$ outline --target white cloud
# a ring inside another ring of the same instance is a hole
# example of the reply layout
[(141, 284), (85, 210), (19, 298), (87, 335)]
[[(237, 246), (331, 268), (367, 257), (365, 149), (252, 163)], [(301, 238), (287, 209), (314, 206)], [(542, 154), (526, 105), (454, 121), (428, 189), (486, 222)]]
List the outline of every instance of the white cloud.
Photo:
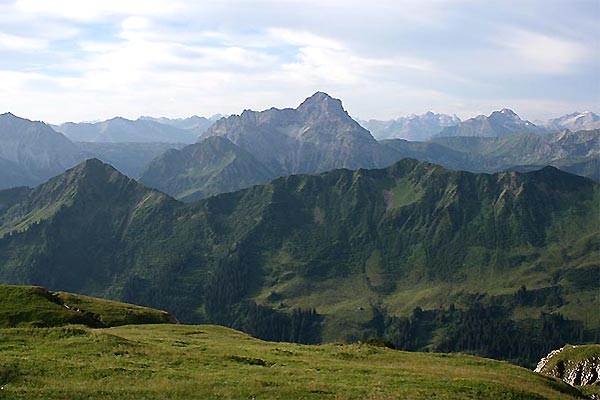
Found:
[(125, 19), (121, 24), (122, 29), (126, 31), (135, 31), (147, 29), (152, 23), (147, 18), (136, 16), (132, 16)]
[(113, 15), (146, 15), (165, 16), (176, 12), (182, 9), (181, 4), (174, 0), (169, 1), (159, 0), (50, 0), (17, 0), (15, 4), (16, 10), (26, 13), (45, 15), (75, 20), (88, 21)]
[[(0, 48), (3, 58), (0, 75), (4, 83), (0, 93), (0, 110), (25, 111), (35, 109), (40, 118), (54, 120), (107, 118), (118, 114), (131, 117), (143, 114), (182, 116), (190, 114), (237, 113), (246, 108), (261, 109), (273, 106), (294, 106), (317, 89), (342, 98), (350, 113), (365, 118), (387, 118), (433, 110), (466, 116), (506, 106), (521, 109), (529, 119), (548, 113), (593, 107), (587, 88), (598, 82), (598, 73), (588, 72), (600, 64), (596, 53), (598, 25), (585, 22), (591, 20), (563, 1), (560, 15), (547, 14), (541, 0), (531, 0), (523, 7), (535, 13), (526, 16), (500, 2), (483, 3), (466, 0), (384, 0), (369, 5), (360, 0), (204, 0), (200, 2), (177, 0), (13, 0), (9, 3), (0, 1)], [(573, 21), (566, 30), (555, 28), (566, 20)], [(579, 91), (581, 81), (589, 83)]]
[(382, 58), (362, 56), (336, 40), (316, 35), (306, 32), (287, 29), (273, 29), (268, 32), (273, 42), (279, 40), (281, 44), (294, 45), (298, 48), (295, 61), (285, 62), (281, 65), (282, 70), (288, 75), (288, 79), (298, 79), (304, 82), (311, 82), (333, 83), (349, 85), (364, 83), (375, 75), (381, 75), (380, 69), (385, 68), (393, 70), (406, 69), (431, 72), (435, 69), (430, 61), (412, 57), (401, 57), (397, 56)]
[(502, 47), (508, 50), (509, 54), (507, 55), (510, 62), (518, 65), (520, 70), (532, 73), (565, 74), (571, 72), (575, 68), (582, 64), (590, 55), (593, 51), (580, 43), (570, 40), (521, 29), (512, 29), (504, 32), (496, 42)]
[(15, 35), (0, 32), (0, 50), (12, 50), (27, 51), (38, 50), (47, 48), (48, 44), (46, 40)]

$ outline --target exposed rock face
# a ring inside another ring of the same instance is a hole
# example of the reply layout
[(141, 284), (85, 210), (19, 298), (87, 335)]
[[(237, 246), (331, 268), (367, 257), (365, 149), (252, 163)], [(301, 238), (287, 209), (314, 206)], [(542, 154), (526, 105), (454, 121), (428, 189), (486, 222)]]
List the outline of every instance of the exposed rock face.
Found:
[(596, 385), (600, 384), (600, 345), (594, 345), (574, 346), (568, 345), (560, 349), (551, 352), (538, 363), (535, 372), (540, 373), (558, 378), (573, 386), (590, 385)]
[(317, 92), (306, 100), (295, 109), (279, 109), (273, 108), (260, 112), (246, 110), (240, 115), (231, 116), (218, 121), (205, 132), (204, 137), (221, 136), (226, 138), (236, 145), (247, 151), (277, 175), (287, 175), (301, 173), (317, 173), (339, 168), (375, 168), (389, 165), (397, 159), (394, 153), (378, 143), (369, 132), (352, 119), (343, 108), (341, 101), (321, 92)]

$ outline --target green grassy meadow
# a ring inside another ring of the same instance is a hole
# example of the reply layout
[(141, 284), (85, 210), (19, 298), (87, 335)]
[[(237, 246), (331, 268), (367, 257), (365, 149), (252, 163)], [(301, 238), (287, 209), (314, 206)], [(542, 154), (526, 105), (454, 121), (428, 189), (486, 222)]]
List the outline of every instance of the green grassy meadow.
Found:
[(309, 399), (570, 399), (581, 398), (578, 391), (559, 381), (507, 363), (465, 355), (432, 354), (403, 352), (365, 344), (303, 345), (260, 341), (240, 332), (217, 326), (160, 324), (156, 325), (134, 325), (97, 329), (74, 325), (49, 328), (5, 328), (0, 331), (0, 399)]

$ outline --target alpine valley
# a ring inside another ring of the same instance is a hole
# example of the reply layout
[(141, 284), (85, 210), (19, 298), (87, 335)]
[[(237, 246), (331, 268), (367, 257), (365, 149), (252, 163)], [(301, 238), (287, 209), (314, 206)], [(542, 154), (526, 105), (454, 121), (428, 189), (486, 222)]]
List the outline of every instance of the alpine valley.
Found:
[[(466, 352), (532, 367), (543, 356), (567, 343), (597, 342), (600, 335), (598, 296), (600, 277), (600, 188), (599, 181), (600, 129), (547, 131), (506, 109), (445, 127), (427, 141), (415, 142), (397, 138), (379, 141), (347, 114), (340, 101), (318, 91), (295, 108), (249, 111), (212, 121), (198, 117), (176, 120), (141, 118), (135, 121), (120, 119), (80, 126), (62, 125), (63, 132), (85, 142), (73, 142), (47, 125), (6, 114), (0, 116), (0, 159), (6, 190), (0, 191), (0, 283), (38, 286), (165, 310), (183, 323), (210, 323), (228, 326), (267, 340), (307, 343), (364, 341), (376, 338), (397, 349), (442, 352)], [(553, 126), (567, 121), (594, 122), (590, 114), (555, 120)], [(98, 325), (105, 308), (92, 305), (99, 313), (87, 316)], [(179, 142), (197, 132), (199, 141), (187, 145)], [(121, 124), (134, 142), (118, 139)], [(143, 126), (152, 126), (148, 140), (142, 140)], [(449, 119), (431, 114), (440, 124)]]

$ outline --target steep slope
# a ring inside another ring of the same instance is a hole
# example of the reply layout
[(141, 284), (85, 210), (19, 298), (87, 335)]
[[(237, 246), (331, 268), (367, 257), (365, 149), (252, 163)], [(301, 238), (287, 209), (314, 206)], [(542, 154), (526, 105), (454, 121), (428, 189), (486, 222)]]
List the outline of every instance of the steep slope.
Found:
[(217, 194), (230, 192), (267, 182), (276, 176), (259, 162), (248, 152), (236, 146), (224, 137), (214, 136), (179, 150), (170, 150), (151, 163), (141, 177), (140, 182), (174, 196), (179, 199), (185, 201), (197, 200)]
[[(490, 357), (516, 359), (525, 364), (570, 341), (593, 340), (600, 327), (599, 316), (595, 313), (598, 285), (588, 277), (598, 275), (598, 216), (600, 212), (600, 187), (595, 182), (548, 167), (531, 173), (476, 174), (444, 170), (438, 166), (407, 159), (381, 170), (338, 170), (318, 175), (290, 176), (238, 192), (221, 195), (186, 205), (140, 186), (98, 161), (90, 161), (28, 193), (10, 196), (0, 221), (0, 282), (27, 283), (105, 297), (168, 310), (184, 322), (207, 321), (230, 325), (267, 339), (312, 342), (386, 336), (401, 348), (476, 352)], [(505, 329), (510, 335), (470, 335), (483, 329), (492, 332)]]
[(94, 330), (76, 327), (41, 329), (0, 330), (2, 341), (2, 359), (0, 363), (0, 383), (3, 395), (11, 399), (35, 399), (59, 400), (75, 398), (98, 399), (127, 399), (131, 400), (155, 398), (184, 399), (349, 399), (468, 399), (573, 400), (582, 398), (579, 391), (560, 381), (505, 363), (464, 355), (407, 353), (365, 344), (309, 346), (264, 342), (226, 328), (208, 326), (164, 325), (129, 326)]
[(503, 110), (493, 112), (488, 116), (481, 115), (461, 122), (457, 125), (445, 128), (437, 135), (438, 137), (459, 136), (494, 137), (500, 137), (516, 133), (531, 133), (542, 134), (546, 132), (544, 128), (539, 127), (528, 121), (524, 121), (513, 111), (509, 109), (501, 109)]
[(133, 305), (62, 292), (53, 293), (42, 287), (0, 285), (0, 328), (23, 327), (42, 327), (61, 326), (69, 324), (81, 324), (96, 328), (133, 324), (156, 324), (177, 322), (174, 318), (166, 312)]
[(75, 123), (71, 122), (63, 123), (55, 128), (73, 141), (84, 142), (123, 143), (127, 142), (142, 143), (191, 143), (195, 142), (197, 135), (195, 132), (177, 128), (173, 126), (162, 124), (154, 121), (141, 119), (135, 120), (129, 120), (121, 117), (117, 117), (112, 119), (95, 123)]
[(561, 131), (567, 129), (573, 131), (587, 130), (600, 129), (600, 116), (590, 111), (583, 112), (576, 112), (553, 119), (548, 120), (545, 124), (546, 128), (553, 131)]
[(74, 144), (61, 134), (56, 132), (42, 122), (29, 120), (17, 117), (10, 113), (0, 114), (0, 189), (16, 186), (31, 185), (36, 185), (57, 174), (61, 173), (66, 169), (75, 165), (83, 159)]
[[(126, 266), (113, 251), (120, 241), (121, 237), (135, 219), (153, 215), (175, 201), (160, 193), (146, 189), (132, 180), (122, 175), (115, 169), (95, 159), (91, 159), (21, 196), (21, 200), (2, 210), (0, 234), (3, 250), (8, 250), (2, 258), (2, 275), (13, 277), (7, 281), (42, 285), (54, 289), (59, 288), (67, 290), (91, 293), (102, 293), (100, 289), (111, 285), (112, 275)], [(89, 285), (87, 290), (82, 290), (82, 281)], [(18, 252), (12, 253), (11, 248)]]
[(423, 141), (428, 140), (435, 135), (440, 133), (443, 129), (450, 126), (454, 126), (461, 122), (460, 118), (455, 115), (453, 116), (428, 112), (421, 115), (413, 115), (406, 117), (401, 117), (394, 120), (386, 121), (374, 120), (364, 121), (360, 121), (361, 125), (371, 132), (376, 139), (380, 140), (397, 138), (414, 141)]
[(246, 110), (240, 115), (231, 116), (218, 121), (206, 131), (203, 137), (222, 136), (250, 153), (270, 170), (279, 175), (322, 172), (338, 168), (370, 168), (388, 165), (395, 161), (385, 148), (381, 147), (371, 135), (347, 114), (340, 100), (334, 99), (322, 92), (318, 92), (305, 100), (297, 109), (271, 109), (260, 112)]

